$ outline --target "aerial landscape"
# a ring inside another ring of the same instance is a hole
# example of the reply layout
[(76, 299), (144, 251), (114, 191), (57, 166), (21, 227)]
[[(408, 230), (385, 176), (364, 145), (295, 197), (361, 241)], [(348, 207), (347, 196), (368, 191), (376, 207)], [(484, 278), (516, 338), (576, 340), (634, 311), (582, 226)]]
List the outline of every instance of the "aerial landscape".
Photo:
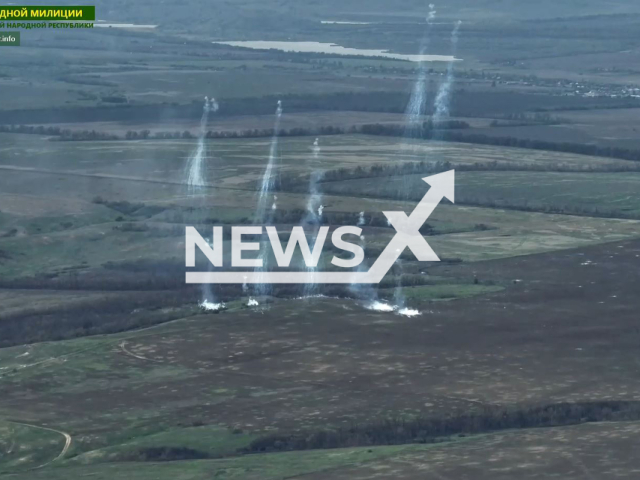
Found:
[[(640, 386), (640, 2), (580, 0), (525, 2), (514, 0), (381, 1), (205, 0), (96, 0), (92, 28), (22, 28), (18, 46), (0, 46), (0, 479), (266, 479), (400, 479), (467, 480), (640, 478)], [(57, 9), (78, 4), (60, 0)]]

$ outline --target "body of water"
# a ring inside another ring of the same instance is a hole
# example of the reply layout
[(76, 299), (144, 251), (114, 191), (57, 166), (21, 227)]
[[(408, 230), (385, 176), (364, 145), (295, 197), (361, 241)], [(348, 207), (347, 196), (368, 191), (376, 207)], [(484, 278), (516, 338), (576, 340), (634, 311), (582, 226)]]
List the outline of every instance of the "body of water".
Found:
[(351, 55), (373, 57), (379, 57), (416, 62), (433, 62), (437, 61), (442, 62), (448, 62), (454, 60), (460, 60), (448, 55), (414, 55), (391, 53), (385, 50), (361, 49), (344, 47), (331, 43), (311, 42), (269, 41), (225, 41), (212, 43), (262, 50), (268, 50), (273, 49), (288, 52), (311, 53), (321, 53), (337, 55)]
[(347, 21), (346, 21), (322, 20), (324, 21), (321, 21), (321, 24), (328, 24), (347, 25), (370, 25), (373, 23), (371, 22)]

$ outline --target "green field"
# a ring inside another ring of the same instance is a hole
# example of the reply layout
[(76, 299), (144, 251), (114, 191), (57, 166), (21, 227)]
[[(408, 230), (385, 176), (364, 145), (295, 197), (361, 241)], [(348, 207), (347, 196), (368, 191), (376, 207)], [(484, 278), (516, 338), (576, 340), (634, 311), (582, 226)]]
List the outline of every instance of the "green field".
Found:
[[(497, 208), (512, 208), (526, 210), (613, 217), (640, 218), (640, 201), (636, 194), (640, 186), (640, 175), (632, 172), (622, 173), (490, 172), (467, 172), (463, 171), (456, 174), (456, 203)], [(325, 183), (323, 187), (328, 193), (350, 195), (359, 194), (366, 197), (381, 198), (396, 198), (401, 194), (416, 201), (424, 195), (423, 175), (408, 175), (388, 178), (383, 183), (377, 178), (359, 179)]]
[(46, 466), (59, 456), (65, 444), (64, 436), (53, 430), (31, 425), (27, 423), (0, 420), (0, 449), (3, 453), (0, 457), (0, 475), (7, 472), (18, 472)]
[[(3, 135), (6, 140), (0, 153), (0, 199), (0, 251), (4, 252), (0, 270), (10, 276), (79, 272), (103, 267), (108, 262), (128, 262), (140, 260), (179, 259), (182, 254), (182, 233), (180, 226), (206, 217), (232, 224), (252, 216), (256, 199), (255, 186), (261, 175), (270, 141), (261, 139), (211, 141), (207, 179), (211, 186), (195, 197), (188, 197), (183, 181), (187, 157), (194, 147), (194, 141), (96, 142), (50, 142), (32, 135)], [(562, 212), (562, 208), (614, 210), (635, 216), (633, 194), (635, 174), (508, 172), (458, 172), (458, 203), (486, 204), (490, 208), (440, 207), (428, 221), (439, 234), (430, 241), (447, 257), (474, 260), (513, 256), (633, 237), (638, 234), (635, 222), (498, 210), (490, 207), (514, 206)], [(280, 170), (286, 174), (305, 175), (312, 169), (331, 170), (430, 158), (464, 164), (490, 160), (527, 164), (618, 165), (621, 161), (567, 154), (457, 144), (417, 143), (403, 148), (396, 139), (348, 135), (321, 137), (322, 155), (314, 159), (310, 152), (311, 138), (285, 138), (280, 141)], [(325, 211), (375, 214), (392, 209), (412, 210), (427, 188), (420, 176), (408, 178), (411, 200), (392, 200), (405, 178), (396, 177), (382, 181), (380, 177), (322, 184)], [(308, 197), (301, 193), (280, 193), (278, 202), (282, 210), (305, 209)], [(373, 252), (382, 249), (392, 234), (392, 229), (375, 229), (368, 233), (368, 243)], [(128, 202), (134, 205), (128, 211), (96, 202), (98, 197), (108, 202)]]
[(45, 478), (55, 480), (77, 476), (90, 476), (97, 479), (128, 478), (139, 480), (157, 479), (161, 480), (168, 479), (193, 480), (211, 476), (220, 479), (259, 479), (271, 480), (289, 478), (323, 472), (381, 461), (387, 461), (397, 457), (401, 458), (409, 453), (429, 451), (430, 447), (410, 445), (406, 446), (342, 449), (329, 452), (317, 451), (318, 452), (285, 453), (215, 460), (184, 461), (172, 463), (120, 463), (89, 466), (65, 466), (13, 477), (34, 479)]
[(404, 479), (424, 478), (425, 473), (441, 479), (468, 473), (482, 480), (507, 479), (517, 475), (541, 473), (549, 475), (562, 471), (564, 478), (575, 480), (588, 477), (615, 475), (621, 469), (636, 469), (636, 462), (625, 454), (625, 445), (637, 437), (639, 425), (629, 424), (588, 425), (575, 427), (492, 435), (470, 441), (464, 438), (452, 445), (381, 447), (344, 449), (325, 452), (304, 452), (257, 455), (250, 458), (215, 460), (184, 461), (174, 465), (140, 463), (58, 468), (12, 476), (19, 479), (62, 479), (87, 476), (101, 480), (125, 477), (138, 480), (157, 479), (195, 480), (208, 476), (223, 479), (275, 479), (303, 477), (319, 480), (328, 476), (338, 479), (365, 479), (375, 475)]

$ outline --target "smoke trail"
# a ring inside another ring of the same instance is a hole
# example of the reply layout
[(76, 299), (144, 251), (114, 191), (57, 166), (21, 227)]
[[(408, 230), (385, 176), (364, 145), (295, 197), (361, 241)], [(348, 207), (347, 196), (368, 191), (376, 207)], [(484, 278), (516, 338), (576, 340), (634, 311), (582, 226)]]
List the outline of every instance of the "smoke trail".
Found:
[[(411, 97), (405, 113), (405, 137), (410, 138), (417, 137), (421, 137), (422, 130), (421, 119), (426, 112), (427, 88), (427, 62), (421, 59), (418, 71), (418, 76), (415, 82)], [(420, 55), (425, 55), (429, 45), (432, 26), (433, 21), (436, 15), (435, 4), (429, 4), (429, 11), (426, 21), (426, 29), (421, 44)], [(394, 292), (394, 300), (398, 309), (404, 309), (406, 301), (402, 286), (402, 267), (399, 258), (398, 263), (400, 270), (397, 279), (397, 285)], [(404, 198), (408, 198), (410, 191), (410, 180), (408, 176), (404, 176), (400, 187), (402, 191)]]
[[(348, 289), (359, 299), (369, 304), (377, 303), (378, 297), (377, 290), (370, 284), (363, 284), (351, 283)], [(359, 272), (364, 272), (368, 270), (368, 263), (366, 260), (366, 239), (364, 235), (360, 235), (360, 246), (365, 252), (365, 259), (358, 267), (356, 271)]]
[[(325, 172), (321, 169), (314, 169), (310, 166), (313, 170), (309, 179), (309, 195), (307, 203), (307, 211), (305, 216), (302, 221), (303, 225), (310, 225), (312, 229), (310, 245), (312, 250), (315, 246), (319, 229), (322, 223), (322, 216), (324, 208), (322, 204), (322, 194), (319, 189), (319, 183)], [(317, 284), (313, 283), (310, 281), (304, 286), (303, 298), (311, 297), (317, 294)], [(318, 138), (316, 138), (312, 147), (313, 159), (318, 159), (321, 151)], [(317, 267), (305, 267), (311, 280), (317, 270)]]
[[(185, 172), (185, 178), (189, 195), (194, 196), (198, 194), (201, 188), (206, 185), (206, 176), (205, 171), (207, 156), (206, 135), (209, 117), (210, 112), (216, 112), (219, 108), (218, 104), (214, 98), (209, 99), (206, 95), (198, 134), (196, 150), (190, 155)], [(201, 288), (202, 298), (200, 305), (201, 308), (207, 311), (217, 311), (224, 308), (224, 304), (216, 302), (214, 293), (210, 284), (203, 284)], [(195, 219), (197, 224), (203, 219)], [(209, 263), (209, 272), (212, 267)]]
[[(314, 169), (310, 175), (309, 184), (309, 195), (307, 203), (307, 215), (304, 220), (308, 222), (318, 223), (322, 214), (323, 206), (321, 205), (322, 199), (322, 195), (319, 190), (318, 186), (320, 181), (324, 175), (324, 171), (321, 169)], [(316, 138), (312, 146), (313, 158), (318, 160), (321, 149), (318, 138)]]
[[(375, 302), (378, 298), (377, 291), (371, 284), (356, 284), (352, 283), (349, 288), (350, 291), (354, 293), (356, 297), (367, 302)], [(360, 237), (360, 245), (365, 253), (365, 260), (357, 267), (357, 272), (364, 272), (368, 270), (368, 264), (366, 260), (366, 239), (364, 233)], [(357, 226), (360, 227), (364, 226), (366, 222), (365, 217), (365, 212), (363, 211), (358, 214)]]
[[(378, 301), (378, 294), (376, 289), (370, 284), (363, 284), (351, 283), (348, 289), (359, 299), (367, 304), (372, 304)], [(365, 253), (365, 260), (357, 267), (356, 271), (361, 273), (368, 271), (369, 266), (367, 261), (366, 252), (366, 238), (364, 234), (361, 234), (360, 239), (360, 245)], [(364, 210), (358, 214), (357, 226), (360, 227), (364, 226), (366, 222)]]
[(406, 298), (403, 291), (402, 284), (402, 274), (403, 276), (402, 260), (399, 258), (396, 263), (398, 267), (398, 271), (396, 277), (396, 286), (394, 292), (394, 302), (398, 309), (404, 309), (406, 305)]
[(274, 165), (277, 159), (278, 147), (278, 140), (280, 121), (282, 114), (282, 104), (280, 100), (278, 100), (275, 115), (274, 131), (271, 141), (268, 162), (264, 172), (261, 184), (256, 212), (256, 223), (262, 223), (265, 221), (266, 207), (269, 195), (270, 195), (273, 189), (275, 180), (273, 173)]
[[(422, 124), (421, 120), (426, 113), (426, 108), (428, 92), (427, 69), (428, 62), (421, 58), (418, 65), (417, 76), (415, 80), (409, 101), (405, 110), (405, 127), (404, 134), (406, 138), (412, 138), (421, 137), (422, 128)], [(419, 53), (421, 56), (426, 55), (430, 42), (432, 27), (433, 22), (436, 16), (435, 4), (429, 4), (429, 10), (426, 20), (426, 27), (420, 45)], [(407, 177), (403, 177), (402, 183), (400, 185), (402, 197), (407, 198), (409, 194), (409, 181)], [(405, 142), (403, 146), (404, 149), (415, 147), (411, 142)]]
[[(462, 21), (457, 21), (451, 34), (452, 56), (452, 60), (448, 63), (446, 75), (444, 80), (440, 86), (434, 102), (434, 113), (432, 122), (435, 126), (444, 118), (449, 117), (449, 112), (451, 89), (454, 78), (453, 68), (457, 51), (458, 34)], [(394, 299), (395, 307), (400, 314), (410, 316), (420, 314), (415, 310), (406, 308), (406, 299), (402, 285), (402, 276), (403, 272), (401, 260), (399, 258), (397, 264), (398, 267), (396, 287), (394, 291)], [(408, 195), (409, 190), (405, 176), (404, 190)], [(416, 83), (416, 89), (420, 82), (420, 77)], [(408, 114), (407, 121), (411, 122), (411, 118)], [(411, 128), (411, 123), (407, 126)]]
[(205, 101), (199, 129), (197, 146), (194, 152), (190, 155), (187, 166), (186, 175), (186, 182), (188, 186), (190, 194), (194, 194), (197, 190), (206, 184), (203, 172), (204, 162), (207, 157), (207, 150), (205, 138), (207, 130), (207, 126), (210, 112), (215, 112), (219, 109), (216, 101), (205, 96)]
[[(283, 112), (282, 106), (282, 102), (278, 99), (275, 115), (274, 130), (270, 145), (268, 162), (264, 172), (260, 188), (256, 211), (255, 223), (262, 224), (269, 224), (274, 217), (277, 206), (277, 197), (274, 195), (271, 207), (267, 211), (267, 203), (273, 191), (275, 180), (273, 172), (278, 155), (278, 140), (280, 124), (280, 120)], [(260, 278), (269, 269), (269, 257), (265, 247), (267, 243), (267, 238), (263, 238), (261, 242), (261, 246), (259, 258), (262, 262), (262, 266), (254, 269)], [(255, 285), (255, 295), (262, 296), (269, 294), (271, 290), (270, 286), (261, 281)]]
[(462, 21), (457, 21), (454, 26), (451, 36), (451, 54), (453, 58), (449, 61), (446, 74), (445, 79), (439, 88), (434, 104), (435, 110), (433, 120), (434, 125), (449, 116), (450, 99), (451, 95), (451, 89), (454, 79), (454, 70), (455, 56), (457, 52), (458, 34)]
[[(416, 136), (419, 126), (421, 116), (425, 114), (426, 107), (427, 87), (426, 77), (427, 77), (427, 62), (421, 59), (418, 66), (418, 75), (414, 84), (409, 102), (405, 111), (406, 122), (405, 131), (405, 135), (409, 137)], [(429, 4), (429, 12), (426, 18), (426, 28), (420, 46), (419, 55), (425, 55), (429, 46), (433, 20), (435, 19), (436, 13), (435, 4)]]
[(410, 308), (406, 306), (406, 297), (404, 294), (402, 286), (402, 276), (403, 272), (402, 263), (399, 258), (397, 263), (398, 269), (396, 273), (396, 286), (394, 290), (393, 303), (379, 300), (377, 294), (374, 293), (369, 302), (365, 304), (365, 308), (375, 311), (384, 312), (394, 312), (399, 315), (410, 317), (421, 315), (421, 312), (415, 309)]

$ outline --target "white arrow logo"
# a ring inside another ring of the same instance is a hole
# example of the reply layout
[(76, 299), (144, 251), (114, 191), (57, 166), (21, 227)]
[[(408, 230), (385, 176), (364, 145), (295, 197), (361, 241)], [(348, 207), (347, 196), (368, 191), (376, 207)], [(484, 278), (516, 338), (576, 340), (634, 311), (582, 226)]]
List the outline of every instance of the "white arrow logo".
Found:
[(403, 211), (383, 212), (397, 233), (369, 270), (364, 272), (186, 272), (186, 283), (243, 283), (302, 284), (306, 283), (327, 284), (375, 284), (381, 281), (406, 248), (409, 248), (419, 261), (441, 261), (419, 231), (444, 197), (455, 204), (455, 170), (450, 171), (422, 178), (431, 188), (408, 217)]
[(428, 192), (408, 217), (404, 212), (383, 212), (389, 221), (398, 233), (394, 237), (367, 273), (368, 281), (363, 283), (379, 283), (397, 260), (407, 246), (419, 261), (441, 261), (419, 231), (444, 197), (455, 204), (455, 171), (451, 170), (446, 172), (421, 179), (431, 186)]

